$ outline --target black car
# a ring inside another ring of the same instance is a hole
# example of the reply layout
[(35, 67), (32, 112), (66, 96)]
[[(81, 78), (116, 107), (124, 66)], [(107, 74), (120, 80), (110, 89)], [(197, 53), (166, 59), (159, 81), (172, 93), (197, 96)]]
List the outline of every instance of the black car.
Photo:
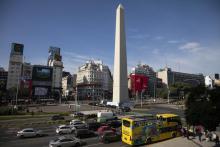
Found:
[(128, 107), (124, 106), (125, 107), (120, 107), (120, 110), (123, 112), (130, 112), (132, 110)]
[(91, 102), (87, 104), (93, 106), (98, 106), (98, 103), (96, 102)]
[(100, 136), (100, 141), (106, 143), (120, 141), (121, 139), (121, 135), (116, 132), (110, 131), (105, 131), (101, 137)]
[(121, 127), (122, 124), (121, 121), (117, 120), (110, 120), (112, 121), (108, 121), (107, 124), (109, 126), (113, 128), (117, 128)]
[(55, 115), (51, 117), (51, 120), (64, 120), (64, 117), (60, 115)]
[(95, 133), (93, 131), (86, 129), (77, 129), (74, 134), (75, 134), (75, 137), (80, 138), (86, 138), (95, 136)]
[(87, 128), (90, 130), (97, 131), (97, 129), (102, 125), (98, 122), (88, 122), (87, 124)]
[(73, 112), (72, 116), (77, 117), (83, 117), (85, 115), (83, 113), (79, 112)]

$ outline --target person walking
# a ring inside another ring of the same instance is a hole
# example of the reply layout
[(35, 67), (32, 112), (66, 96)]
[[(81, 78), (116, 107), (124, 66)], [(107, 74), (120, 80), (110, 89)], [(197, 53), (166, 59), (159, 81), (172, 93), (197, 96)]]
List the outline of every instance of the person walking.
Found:
[(198, 134), (200, 143), (202, 141), (201, 137), (202, 139), (202, 133), (200, 131)]
[(186, 136), (189, 141), (189, 130), (186, 130)]

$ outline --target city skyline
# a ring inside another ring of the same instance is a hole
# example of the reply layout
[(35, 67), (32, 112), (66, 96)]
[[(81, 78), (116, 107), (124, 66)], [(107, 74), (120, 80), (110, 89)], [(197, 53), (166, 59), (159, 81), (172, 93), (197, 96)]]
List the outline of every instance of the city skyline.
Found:
[(48, 56), (48, 50), (50, 46), (55, 46), (61, 48), (61, 54), (63, 58), (64, 66), (64, 70), (77, 73), (78, 66), (82, 65), (86, 60), (95, 59), (99, 59), (109, 66), (113, 74), (114, 52), (115, 16), (115, 9), (120, 2), (125, 8), (125, 23), (127, 46), (128, 72), (130, 72), (132, 67), (138, 64), (139, 62), (150, 65), (155, 70), (162, 68), (166, 65), (177, 71), (193, 73), (197, 73), (212, 74), (220, 72), (220, 67), (218, 66), (220, 53), (219, 47), (220, 43), (220, 17), (219, 19), (220, 10), (219, 6), (220, 2), (216, 0), (212, 1), (177, 1), (171, 0), (163, 1), (159, 0), (155, 1), (151, 0), (147, 1), (110, 1), (106, 2), (100, 1), (49, 1), (30, 1), (22, 0), (18, 2), (11, 0), (0, 0), (0, 18), (2, 23), (0, 23), (0, 65), (8, 71), (8, 64), (10, 51), (12, 42), (16, 42), (24, 44), (24, 51), (25, 61), (34, 64), (42, 64), (46, 65)]

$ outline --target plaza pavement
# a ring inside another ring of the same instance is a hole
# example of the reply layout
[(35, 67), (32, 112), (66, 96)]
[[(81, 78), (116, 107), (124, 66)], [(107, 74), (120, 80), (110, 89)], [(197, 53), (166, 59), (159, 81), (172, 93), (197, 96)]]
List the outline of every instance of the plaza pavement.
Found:
[[(220, 145), (216, 146), (215, 146), (215, 142), (212, 142), (208, 141), (208, 142), (204, 140), (201, 143), (198, 139), (198, 137), (188, 139), (183, 137), (179, 137), (172, 139), (156, 143), (150, 144), (151, 145), (146, 145), (146, 147), (216, 147), (220, 147)], [(204, 136), (203, 137), (204, 139)]]

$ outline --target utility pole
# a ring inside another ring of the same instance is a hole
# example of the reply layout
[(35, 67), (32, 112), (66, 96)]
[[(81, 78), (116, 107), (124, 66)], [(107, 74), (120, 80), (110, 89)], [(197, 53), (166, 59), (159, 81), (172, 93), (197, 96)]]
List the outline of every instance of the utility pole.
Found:
[(77, 111), (77, 104), (78, 106), (77, 102), (78, 92), (77, 86), (76, 85), (76, 89), (75, 102), (75, 111)]
[(168, 105), (170, 102), (170, 97), (169, 99), (170, 92), (169, 85), (168, 88)]
[(142, 95), (144, 91), (142, 88), (141, 95), (141, 109), (143, 104), (143, 99)]

